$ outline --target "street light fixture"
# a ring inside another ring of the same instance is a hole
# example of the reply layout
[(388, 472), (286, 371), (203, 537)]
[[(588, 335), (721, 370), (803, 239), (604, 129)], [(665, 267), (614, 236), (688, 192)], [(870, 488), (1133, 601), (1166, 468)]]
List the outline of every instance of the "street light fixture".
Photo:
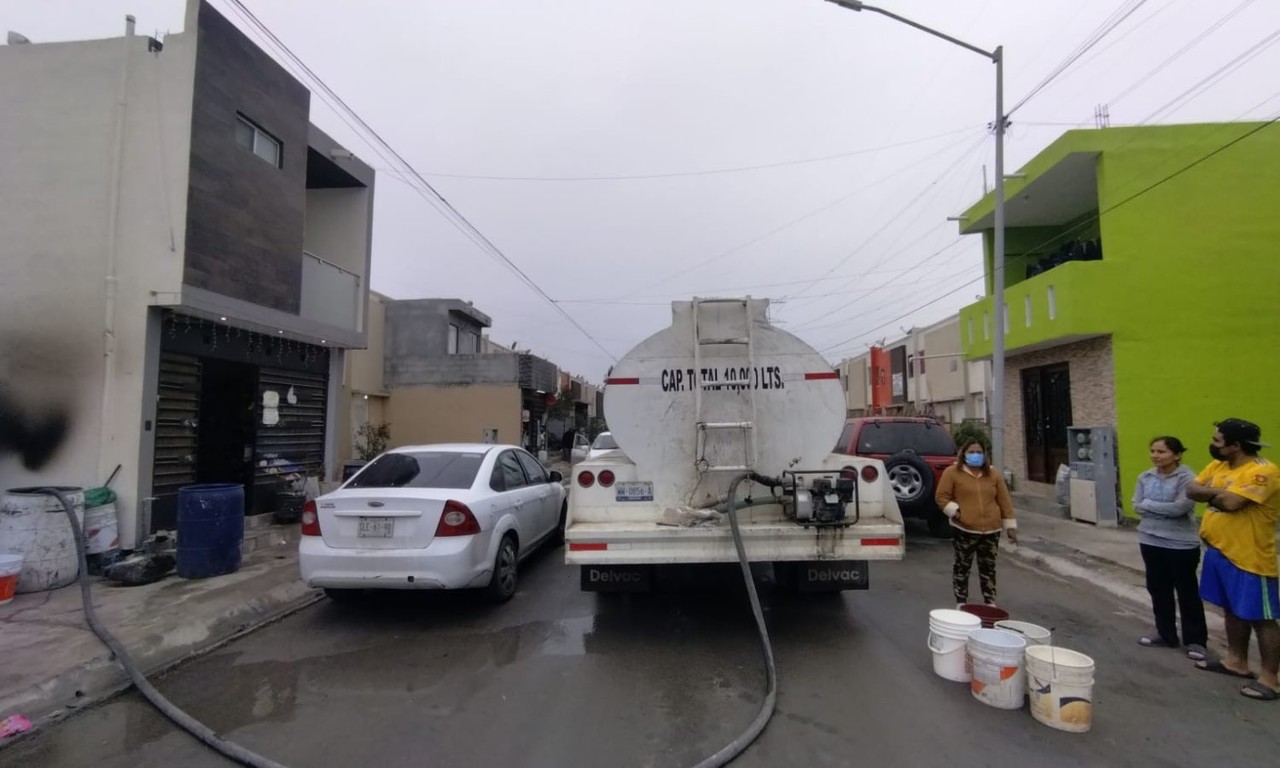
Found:
[(1001, 45), (992, 51), (988, 51), (886, 10), (855, 0), (826, 0), (849, 10), (877, 13), (976, 53), (992, 61), (996, 69), (996, 120), (994, 124), (995, 144), (995, 187), (993, 251), (994, 334), (992, 360), (992, 401), (989, 405), (992, 439), (992, 464), (1003, 469), (1004, 415), (1005, 320), (1006, 312), (1004, 289), (1005, 246), (1004, 139), (1006, 120), (1003, 108), (1003, 50)]

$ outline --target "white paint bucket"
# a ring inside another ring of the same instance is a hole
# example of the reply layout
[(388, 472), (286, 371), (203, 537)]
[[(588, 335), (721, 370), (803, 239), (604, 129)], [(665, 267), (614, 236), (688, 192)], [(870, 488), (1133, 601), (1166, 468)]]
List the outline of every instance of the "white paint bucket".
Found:
[(933, 655), (934, 672), (942, 678), (956, 682), (970, 682), (970, 675), (966, 661), (966, 647), (969, 633), (981, 627), (981, 621), (977, 616), (959, 611), (948, 609), (938, 609), (930, 612), (930, 629), (928, 645)]
[[(57, 497), (39, 493), (37, 488), (20, 488), (6, 491), (0, 499), (0, 546), (25, 555), (17, 586), (18, 594), (56, 589), (75, 582), (79, 571), (79, 559), (71, 526)], [(79, 521), (83, 524), (84, 510), (84, 494), (81, 488), (60, 488), (68, 498)]]
[(84, 515), (84, 530), (87, 554), (98, 554), (118, 549), (119, 545), (117, 512), (114, 502), (86, 509)]
[(1071, 650), (1049, 646), (1033, 646), (1026, 650), (1027, 679), (1031, 713), (1041, 723), (1063, 731), (1081, 733), (1089, 731), (1092, 723), (1092, 688), (1094, 680), (1095, 664), (1091, 657)]
[(994, 628), (1017, 633), (1026, 638), (1028, 647), (1036, 645), (1051, 645), (1052, 635), (1051, 630), (1031, 623), (1013, 620), (1004, 620), (995, 623)]
[(1011, 710), (1021, 708), (1026, 696), (1024, 657), (1027, 646), (1027, 640), (1020, 634), (998, 629), (979, 629), (970, 633), (967, 648), (972, 667), (971, 692), (974, 698), (992, 707)]

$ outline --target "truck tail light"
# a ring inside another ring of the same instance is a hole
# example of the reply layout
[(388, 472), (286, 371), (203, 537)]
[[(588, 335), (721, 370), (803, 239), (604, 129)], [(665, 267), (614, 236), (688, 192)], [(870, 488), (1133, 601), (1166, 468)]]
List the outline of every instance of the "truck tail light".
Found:
[(577, 479), (580, 487), (587, 488), (591, 487), (596, 481), (595, 475), (590, 471), (584, 470), (578, 474)]
[(600, 472), (598, 476), (598, 481), (600, 486), (606, 488), (611, 487), (615, 481), (615, 474), (610, 470), (607, 469)]
[(445, 504), (435, 533), (436, 537), (443, 537), (473, 535), (482, 532), (479, 523), (469, 508), (463, 503), (449, 499)]
[(319, 523), (317, 506), (315, 500), (309, 500), (305, 503), (301, 519), (301, 535), (308, 536), (321, 536), (321, 531)]
[(879, 472), (874, 465), (867, 465), (862, 468), (860, 473), (862, 480), (868, 483), (871, 483), (877, 480), (879, 476)]

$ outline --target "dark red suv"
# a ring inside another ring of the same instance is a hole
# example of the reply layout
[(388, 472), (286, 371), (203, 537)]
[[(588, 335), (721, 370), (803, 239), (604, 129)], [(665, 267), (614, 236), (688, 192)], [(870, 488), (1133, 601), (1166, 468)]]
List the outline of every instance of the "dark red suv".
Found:
[(835, 450), (836, 453), (878, 459), (884, 462), (887, 474), (903, 516), (925, 519), (933, 536), (948, 536), (951, 527), (934, 500), (935, 489), (943, 471), (956, 461), (956, 451), (952, 437), (940, 423), (930, 418), (916, 417), (864, 417), (848, 419)]

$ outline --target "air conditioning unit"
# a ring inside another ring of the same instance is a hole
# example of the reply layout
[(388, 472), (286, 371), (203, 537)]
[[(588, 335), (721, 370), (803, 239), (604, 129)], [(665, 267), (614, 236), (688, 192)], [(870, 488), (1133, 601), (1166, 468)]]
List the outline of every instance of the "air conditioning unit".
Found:
[(1120, 512), (1115, 429), (1109, 426), (1092, 427), (1068, 427), (1070, 514), (1072, 519), (1105, 527), (1118, 526)]

